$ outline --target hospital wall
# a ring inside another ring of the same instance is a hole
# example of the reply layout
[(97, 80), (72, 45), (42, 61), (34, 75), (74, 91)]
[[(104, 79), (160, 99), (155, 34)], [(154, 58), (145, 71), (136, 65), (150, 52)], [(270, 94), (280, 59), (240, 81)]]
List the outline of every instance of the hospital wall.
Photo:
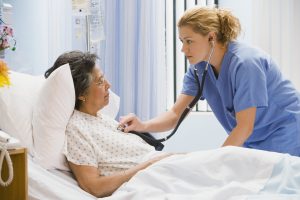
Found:
[(37, 75), (43, 74), (54, 62), (59, 55), (64, 52), (72, 49), (71, 38), (71, 21), (72, 17), (71, 2), (70, 0), (65, 1), (55, 0), (42, 0), (44, 1), (31, 0), (21, 1), (15, 0), (4, 1), (11, 4), (13, 8), (13, 14), (11, 19), (15, 37), (17, 42), (16, 51), (6, 50), (5, 55), (6, 53), (5, 59), (11, 70)]
[(203, 150), (212, 149), (220, 147), (223, 143), (226, 137), (226, 133), (217, 120), (212, 112), (193, 112), (183, 121), (176, 134), (166, 142), (165, 141), (165, 146), (164, 151), (171, 152), (185, 152)]

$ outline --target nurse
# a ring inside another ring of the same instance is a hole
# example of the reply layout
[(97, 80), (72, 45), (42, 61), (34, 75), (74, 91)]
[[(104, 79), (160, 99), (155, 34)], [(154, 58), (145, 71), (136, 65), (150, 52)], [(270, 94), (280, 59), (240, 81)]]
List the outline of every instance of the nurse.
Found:
[(216, 117), (229, 135), (222, 146), (231, 145), (284, 153), (300, 156), (300, 95), (289, 81), (284, 79), (277, 65), (268, 54), (254, 47), (236, 41), (241, 29), (239, 21), (230, 11), (214, 8), (199, 7), (187, 10), (178, 22), (179, 36), (182, 43), (182, 50), (191, 65), (184, 78), (182, 91), (172, 108), (158, 117), (142, 122), (133, 113), (121, 118), (120, 125), (126, 126), (125, 133), (133, 130), (143, 132), (160, 132), (174, 128), (181, 114), (197, 93), (198, 85), (193, 71), (194, 67), (199, 71), (199, 78), (201, 82), (203, 72), (210, 53), (212, 54), (205, 82), (202, 96), (206, 99)]

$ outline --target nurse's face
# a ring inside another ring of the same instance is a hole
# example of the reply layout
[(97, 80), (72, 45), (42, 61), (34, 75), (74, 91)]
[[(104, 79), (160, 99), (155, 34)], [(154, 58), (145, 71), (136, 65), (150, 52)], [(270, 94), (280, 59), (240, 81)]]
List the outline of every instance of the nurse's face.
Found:
[(211, 46), (209, 42), (208, 36), (204, 36), (200, 34), (195, 32), (188, 26), (181, 26), (183, 27), (179, 27), (179, 38), (182, 42), (182, 47), (181, 51), (184, 53), (190, 64), (194, 64), (198, 63), (202, 61), (206, 61), (208, 57), (209, 52), (211, 48)]

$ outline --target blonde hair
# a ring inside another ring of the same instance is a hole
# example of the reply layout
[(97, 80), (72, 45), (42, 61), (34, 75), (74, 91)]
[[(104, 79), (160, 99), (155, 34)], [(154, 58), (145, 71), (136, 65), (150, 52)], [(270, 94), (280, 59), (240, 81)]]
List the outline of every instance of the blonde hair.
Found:
[(219, 8), (199, 7), (194, 7), (194, 8), (187, 10), (179, 20), (177, 25), (179, 28), (185, 26), (190, 26), (194, 32), (199, 33), (205, 37), (209, 32), (215, 32), (217, 36), (217, 41), (223, 44), (223, 45), (227, 45), (231, 41), (236, 40), (239, 35), (241, 31), (241, 26), (238, 18), (237, 18), (228, 10)]

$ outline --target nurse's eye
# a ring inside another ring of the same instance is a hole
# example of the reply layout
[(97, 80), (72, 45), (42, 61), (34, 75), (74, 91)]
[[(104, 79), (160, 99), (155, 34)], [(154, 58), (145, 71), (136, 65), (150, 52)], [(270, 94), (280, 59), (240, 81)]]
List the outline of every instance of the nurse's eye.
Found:
[(193, 42), (191, 40), (187, 40), (186, 42), (187, 44), (191, 44)]

